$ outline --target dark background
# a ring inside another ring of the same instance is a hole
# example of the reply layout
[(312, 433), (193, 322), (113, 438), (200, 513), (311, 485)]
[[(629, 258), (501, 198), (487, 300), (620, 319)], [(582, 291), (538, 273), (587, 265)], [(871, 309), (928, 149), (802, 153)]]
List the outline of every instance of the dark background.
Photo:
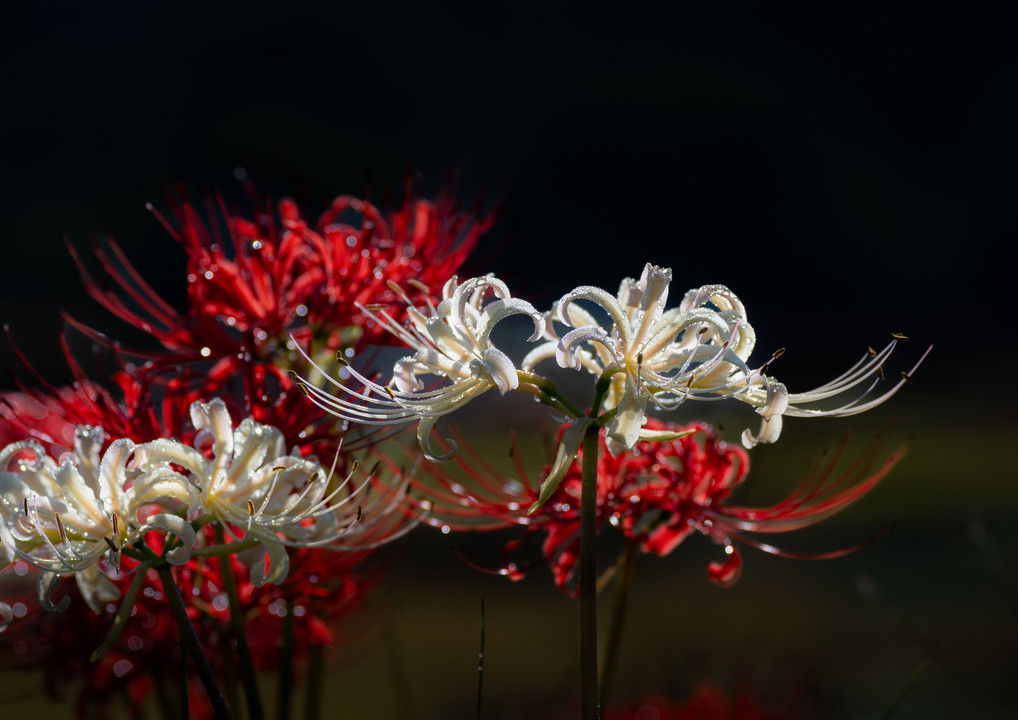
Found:
[[(821, 660), (798, 647), (801, 665), (819, 664), (842, 717), (872, 716), (896, 694), (923, 656), (935, 659), (899, 717), (929, 717), (982, 700), (982, 717), (1004, 717), (1015, 708), (1002, 668), (1015, 659), (1014, 605), (1005, 600), (1016, 569), (1014, 419), (1016, 341), (1004, 294), (1015, 274), (1006, 253), (1016, 232), (1017, 64), (1012, 17), (978, 10), (832, 10), (599, 8), (516, 2), (408, 7), (294, 3), (269, 9), (161, 4), (119, 8), (38, 3), (5, 16), (0, 47), (3, 78), (0, 130), (0, 217), (4, 219), (0, 314), (41, 371), (58, 379), (65, 368), (54, 343), (60, 306), (112, 333), (118, 327), (85, 296), (63, 244), (113, 234), (152, 284), (178, 304), (183, 300), (183, 255), (144, 207), (181, 182), (196, 196), (215, 188), (240, 201), (237, 167), (276, 197), (293, 195), (312, 218), (334, 194), (401, 189), (406, 166), (412, 166), (424, 195), (436, 193), (452, 170), (465, 203), (484, 193), (503, 202), (500, 217), (470, 270), (497, 273), (519, 294), (542, 306), (580, 283), (614, 287), (649, 261), (674, 268), (673, 297), (700, 283), (724, 282), (745, 300), (763, 352), (787, 346), (779, 376), (795, 391), (827, 380), (894, 331), (911, 336), (903, 364), (933, 342), (935, 350), (907, 391), (859, 425), (894, 423), (910, 446), (910, 460), (863, 511), (870, 524), (897, 520), (900, 528), (880, 545), (820, 570), (754, 556), (767, 581), (725, 594), (705, 587), (700, 561), (681, 561), (695, 590), (661, 591), (687, 613), (695, 595), (711, 610), (698, 627), (730, 627), (725, 638), (746, 637), (736, 615), (755, 633), (815, 638)], [(947, 648), (935, 651), (862, 601), (855, 590), (860, 572), (884, 578)], [(409, 571), (462, 584), (462, 642), (475, 644), (477, 588), (444, 557)], [(830, 624), (796, 627), (793, 600), (775, 601), (777, 616), (751, 610), (795, 586), (783, 574), (823, 586), (792, 594)], [(682, 667), (728, 677), (724, 654), (755, 658), (756, 640), (730, 646), (706, 634), (714, 665)], [(429, 680), (429, 686), (469, 708), (474, 686), (466, 680)], [(860, 635), (839, 625), (844, 613), (857, 612), (875, 640), (839, 650), (836, 643)], [(484, 586), (525, 588), (536, 597), (554, 593), (544, 576), (518, 586)], [(669, 617), (663, 627), (689, 641), (688, 619)], [(424, 632), (403, 617), (411, 677), (415, 633)], [(840, 599), (828, 615), (812, 600), (811, 591)], [(773, 449), (787, 463), (815, 450)], [(877, 670), (873, 659), (892, 652), (900, 663)], [(790, 422), (785, 438), (815, 439)], [(418, 714), (428, 716), (427, 691), (418, 688)]]

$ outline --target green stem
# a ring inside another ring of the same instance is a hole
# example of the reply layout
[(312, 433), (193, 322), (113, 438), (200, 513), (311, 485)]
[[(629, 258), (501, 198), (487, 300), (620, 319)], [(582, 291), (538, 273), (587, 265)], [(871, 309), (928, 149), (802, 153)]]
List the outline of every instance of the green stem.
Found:
[(627, 538), (624, 552), (619, 561), (618, 568), (621, 573), (618, 579), (617, 590), (612, 613), (612, 619), (605, 653), (599, 692), (599, 701), (602, 707), (606, 705), (608, 694), (617, 666), (621, 644), (622, 632), (628, 604), (629, 592), (631, 588), (637, 548), (637, 542), (631, 538)]
[(596, 566), (596, 545), (597, 475), (599, 440), (599, 427), (593, 423), (585, 433), (583, 446), (581, 504), (580, 554), (579, 567), (581, 698), (581, 716), (583, 720), (599, 720), (598, 692), (598, 666), (596, 588), (597, 577)]
[(286, 613), (283, 620), (281, 656), (278, 669), (279, 681), (277, 712), (277, 720), (289, 720), (291, 705), (291, 695), (293, 676), (294, 641), (295, 635), (294, 604), (293, 597), (287, 597), (285, 608)]
[(324, 646), (312, 642), (309, 653), (308, 676), (304, 716), (305, 720), (319, 720), (321, 713), (322, 682), (324, 673)]
[[(241, 679), (245, 693), (249, 716), (254, 720), (263, 720), (264, 714), (258, 688), (257, 675), (246, 637), (243, 615), (231, 562), (229, 557), (220, 557), (219, 562), (224, 589), (227, 595), (230, 611), (230, 626), (239, 661)], [(219, 546), (228, 547), (223, 544), (223, 530), (217, 525), (216, 535)]]
[(178, 587), (174, 579), (169, 565), (160, 565), (157, 570), (172, 613), (177, 623), (183, 645), (191, 656), (193, 666), (204, 686), (211, 706), (217, 718), (221, 720), (233, 718), (220, 689), (189, 617)]

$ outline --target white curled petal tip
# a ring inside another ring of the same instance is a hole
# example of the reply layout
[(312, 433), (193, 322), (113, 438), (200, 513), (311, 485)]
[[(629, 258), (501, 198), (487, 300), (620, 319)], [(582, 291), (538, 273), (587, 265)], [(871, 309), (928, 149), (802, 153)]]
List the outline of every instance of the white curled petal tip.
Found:
[(100, 571), (97, 565), (92, 565), (74, 574), (82, 597), (93, 612), (100, 613), (107, 604), (118, 600), (122, 596), (119, 588), (107, 577)]
[(789, 395), (785, 385), (768, 377), (766, 380), (766, 398), (763, 405), (755, 410), (766, 420), (783, 415), (789, 404)]
[(566, 333), (559, 341), (556, 348), (556, 360), (560, 367), (577, 370), (581, 369), (581, 361), (578, 355), (583, 343), (588, 342), (598, 343), (609, 349), (614, 349), (614, 342), (603, 328), (596, 326), (583, 326)]
[(435, 448), (430, 437), (433, 428), (437, 420), (435, 417), (426, 417), (420, 419), (417, 428), (417, 432), (418, 442), (424, 455), (429, 461), (439, 463), (444, 462), (455, 456), (458, 448), (457, 444), (452, 439), (446, 439), (446, 442), (450, 445), (450, 449), (444, 453), (440, 450)]
[(61, 577), (59, 574), (49, 571), (43, 571), (39, 573), (37, 584), (37, 597), (41, 606), (46, 610), (50, 612), (62, 612), (66, 611), (70, 604), (70, 596), (64, 596), (58, 604), (54, 604), (51, 599), (51, 594), (54, 587)]
[(173, 549), (166, 555), (167, 559), (171, 564), (178, 565), (188, 562), (190, 558), (190, 549), (196, 545), (198, 541), (197, 535), (191, 524), (179, 516), (166, 513), (162, 513), (151, 516), (146, 523), (145, 528), (167, 532), (177, 536), (181, 542), (181, 546)]
[(6, 603), (0, 602), (0, 632), (4, 632), (14, 618), (12, 607)]
[(501, 394), (505, 395), (508, 391), (516, 389), (520, 383), (517, 371), (511, 359), (504, 353), (496, 348), (491, 347), (484, 350), (482, 354), (482, 362), (485, 369), (491, 377)]
[[(289, 569), (289, 561), (286, 549), (280, 542), (263, 538), (259, 538), (262, 542), (254, 547), (239, 553), (237, 559), (249, 568), (249, 575), (251, 583), (257, 587), (261, 587), (266, 584), (279, 584), (287, 576)], [(265, 561), (268, 554), (268, 563)]]
[(780, 435), (782, 429), (783, 419), (782, 415), (776, 415), (768, 419), (762, 420), (760, 431), (755, 435), (748, 429), (744, 430), (741, 437), (742, 444), (746, 449), (751, 449), (758, 444), (768, 444), (776, 442)]
[[(192, 423), (196, 429), (210, 431), (217, 445), (216, 454), (231, 456), (232, 452), (233, 429), (228, 409), (222, 399), (215, 398), (207, 403), (196, 401), (190, 406), (190, 414)], [(226, 447), (223, 443), (229, 443), (232, 447)]]

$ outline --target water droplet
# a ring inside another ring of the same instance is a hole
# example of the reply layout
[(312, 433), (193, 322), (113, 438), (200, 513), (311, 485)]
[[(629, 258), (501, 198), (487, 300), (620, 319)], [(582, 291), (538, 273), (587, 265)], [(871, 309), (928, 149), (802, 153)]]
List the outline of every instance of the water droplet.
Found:
[(304, 317), (308, 314), (308, 310), (307, 306), (303, 304), (299, 304), (295, 309), (296, 316)]
[(13, 615), (16, 617), (23, 617), (27, 612), (27, 607), (24, 603), (18, 602), (11, 607)]
[(193, 283), (197, 281), (197, 277), (194, 273), (189, 273), (187, 276), (187, 280), (189, 283)]
[(219, 611), (224, 611), (229, 605), (229, 601), (227, 596), (224, 592), (220, 594), (215, 596), (212, 601), (213, 608)]
[(357, 237), (351, 235), (346, 238), (346, 243), (348, 247), (353, 248), (357, 243)]
[(449, 534), (451, 530), (451, 528), (447, 525), (443, 525), (441, 528), (441, 532), (444, 534)]
[(133, 664), (128, 660), (122, 659), (117, 661), (113, 669), (114, 673), (118, 678), (127, 675), (133, 668)]
[(259, 250), (263, 247), (263, 243), (259, 240), (254, 240), (251, 244), (251, 248), (254, 250)]
[(204, 273), (204, 278), (207, 280), (212, 280), (214, 276), (214, 272), (210, 270), (209, 270)]
[(209, 357), (211, 354), (211, 350), (210, 348), (206, 346), (201, 348), (200, 353), (202, 357)]

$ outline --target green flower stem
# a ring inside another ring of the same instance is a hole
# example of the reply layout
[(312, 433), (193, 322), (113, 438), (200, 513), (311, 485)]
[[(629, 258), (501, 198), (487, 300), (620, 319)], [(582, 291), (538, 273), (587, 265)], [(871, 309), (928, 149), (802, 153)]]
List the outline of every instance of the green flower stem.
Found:
[[(232, 566), (228, 556), (221, 556), (219, 562), (224, 588), (228, 598), (230, 613), (230, 625), (236, 648), (240, 667), (240, 673), (247, 703), (249, 716), (254, 720), (262, 720), (264, 716), (258, 688), (258, 681), (252, 657), (247, 642), (243, 616)], [(223, 544), (223, 532), (220, 526), (216, 526), (217, 548), (236, 547), (244, 543)]]
[(632, 585), (632, 581), (638, 544), (635, 540), (627, 538), (624, 551), (618, 563), (618, 570), (621, 574), (618, 578), (616, 595), (612, 613), (612, 619), (605, 654), (599, 690), (599, 701), (602, 707), (606, 705), (608, 694), (617, 666), (624, 622), (627, 610), (630, 589)]
[(309, 657), (307, 673), (307, 686), (305, 694), (305, 701), (304, 720), (320, 720), (322, 701), (322, 693), (324, 669), (324, 647), (316, 643), (311, 643), (309, 651)]
[(586, 432), (583, 442), (580, 545), (579, 578), (580, 612), (581, 716), (583, 720), (599, 720), (598, 692), (598, 659), (596, 589), (597, 578), (596, 565), (596, 514), (599, 437), (599, 425), (593, 422)]
[(281, 655), (278, 668), (279, 682), (278, 694), (277, 715), (278, 720), (289, 720), (291, 705), (291, 695), (293, 676), (294, 643), (295, 635), (294, 604), (293, 597), (287, 597), (285, 607), (286, 612), (283, 622)]
[(218, 684), (189, 617), (178, 587), (169, 565), (163, 564), (156, 568), (173, 615), (178, 625), (182, 644), (191, 656), (193, 666), (202, 681), (215, 716), (221, 720), (232, 720), (232, 715)]
[(555, 406), (573, 417), (581, 417), (585, 414), (577, 408), (563, 395), (554, 382), (542, 376), (526, 371), (518, 370), (517, 374), (521, 383), (532, 385), (540, 391), (537, 395), (543, 402)]

